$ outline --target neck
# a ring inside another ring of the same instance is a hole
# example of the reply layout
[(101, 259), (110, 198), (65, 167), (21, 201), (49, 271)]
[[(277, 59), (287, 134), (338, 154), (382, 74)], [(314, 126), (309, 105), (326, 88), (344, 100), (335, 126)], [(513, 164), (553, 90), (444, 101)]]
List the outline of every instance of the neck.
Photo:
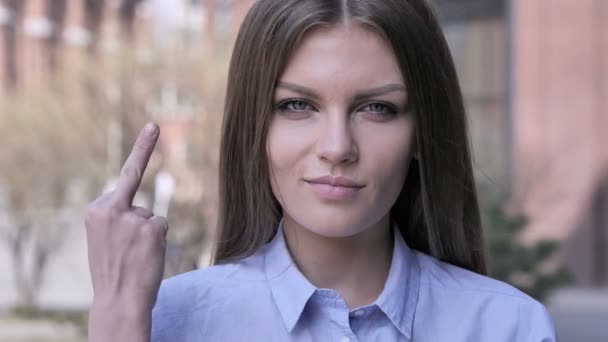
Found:
[(388, 215), (373, 226), (360, 233), (353, 236), (336, 238), (322, 236), (302, 227), (290, 218), (285, 216), (283, 228), (287, 245), (294, 260), (300, 270), (312, 284), (319, 288), (334, 289), (344, 297), (349, 307), (353, 308), (369, 304), (375, 301), (382, 291), (388, 275), (392, 259), (393, 243), (393, 236), (390, 227), (390, 219)]

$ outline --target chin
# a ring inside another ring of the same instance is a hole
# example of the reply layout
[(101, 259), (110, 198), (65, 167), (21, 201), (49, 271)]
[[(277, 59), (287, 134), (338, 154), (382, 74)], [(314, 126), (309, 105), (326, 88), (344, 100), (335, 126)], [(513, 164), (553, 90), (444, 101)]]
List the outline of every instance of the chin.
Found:
[(314, 210), (308, 211), (304, 211), (300, 213), (292, 213), (291, 219), (295, 222), (297, 227), (300, 227), (320, 236), (331, 238), (344, 238), (353, 236), (363, 232), (368, 228), (372, 226), (373, 223), (367, 221), (365, 216), (358, 215), (353, 217), (351, 212), (362, 212), (350, 209), (350, 214), (342, 210), (323, 210), (319, 212)]

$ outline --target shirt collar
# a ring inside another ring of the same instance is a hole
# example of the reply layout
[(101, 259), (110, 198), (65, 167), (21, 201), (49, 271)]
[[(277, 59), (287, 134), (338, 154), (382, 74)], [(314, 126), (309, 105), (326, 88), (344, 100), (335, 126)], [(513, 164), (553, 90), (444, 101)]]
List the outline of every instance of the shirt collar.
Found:
[(290, 333), (292, 331), (300, 317), (309, 298), (314, 294), (316, 287), (306, 279), (295, 264), (289, 252), (284, 238), (283, 229), (283, 220), (280, 221), (276, 235), (269, 244), (268, 248), (265, 254), (265, 271), (275, 303), (276, 303), (281, 314), (285, 325)]
[[(393, 225), (394, 243), (393, 254), (388, 277), (383, 290), (374, 304), (378, 306), (404, 336), (409, 339), (412, 335), (413, 323), (418, 297), (420, 270), (414, 253), (406, 244), (396, 224)], [(270, 286), (273, 297), (282, 316), (285, 325), (290, 333), (297, 323), (308, 301), (317, 289), (299, 270), (293, 261), (286, 244), (283, 231), (283, 220), (281, 220), (276, 235), (269, 244), (265, 254), (265, 270)]]
[(392, 322), (395, 326), (406, 338), (411, 339), (413, 327), (414, 317), (417, 305), (420, 282), (420, 268), (414, 253), (405, 242), (396, 223), (393, 224), (394, 243), (393, 254), (388, 277), (383, 290), (375, 302), (375, 303), (385, 314)]

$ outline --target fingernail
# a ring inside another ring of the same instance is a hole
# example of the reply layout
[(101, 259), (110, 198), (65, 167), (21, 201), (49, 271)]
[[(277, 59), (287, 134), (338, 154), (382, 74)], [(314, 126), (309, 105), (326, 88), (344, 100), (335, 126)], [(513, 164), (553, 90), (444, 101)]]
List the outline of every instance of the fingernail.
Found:
[(151, 136), (155, 134), (156, 134), (157, 129), (155, 124), (151, 123), (148, 123), (145, 127), (145, 132), (146, 134)]

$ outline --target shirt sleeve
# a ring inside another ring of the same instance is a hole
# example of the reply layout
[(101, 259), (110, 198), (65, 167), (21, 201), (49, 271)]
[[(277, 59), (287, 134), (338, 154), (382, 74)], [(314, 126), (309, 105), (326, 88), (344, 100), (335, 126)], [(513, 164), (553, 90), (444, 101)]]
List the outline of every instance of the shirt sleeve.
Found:
[(524, 303), (520, 303), (519, 308), (519, 324), (517, 337), (516, 341), (529, 342), (558, 342), (558, 340), (553, 321), (548, 311), (541, 303), (532, 300)]

